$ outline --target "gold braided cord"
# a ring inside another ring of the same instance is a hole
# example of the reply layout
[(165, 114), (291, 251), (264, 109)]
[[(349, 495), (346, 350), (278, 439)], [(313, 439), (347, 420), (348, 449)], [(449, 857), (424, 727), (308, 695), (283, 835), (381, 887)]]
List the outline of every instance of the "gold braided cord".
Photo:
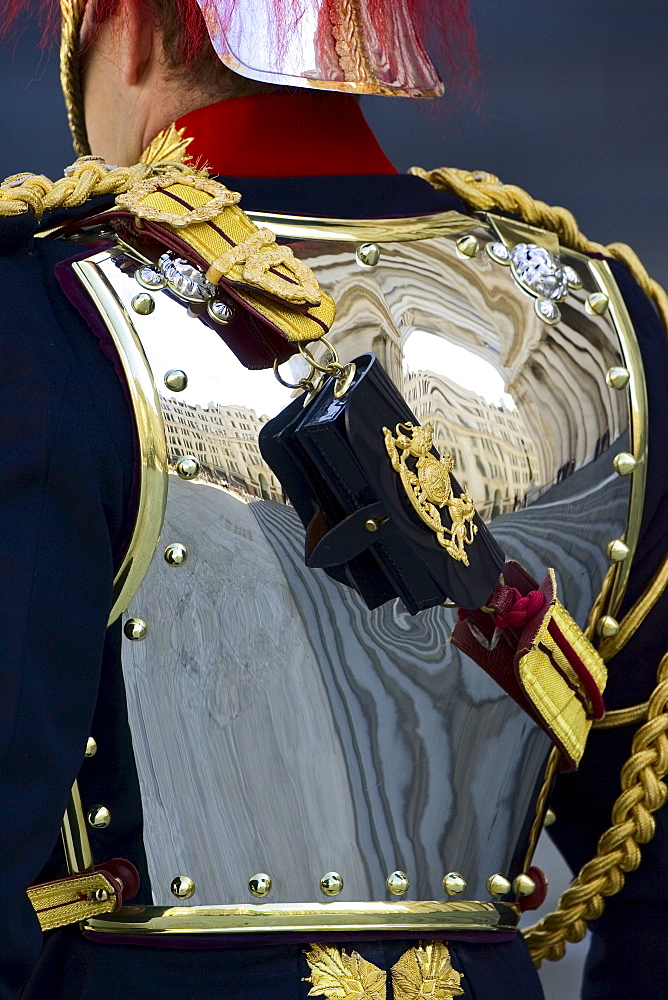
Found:
[(344, 74), (344, 79), (374, 85), (378, 82), (368, 55), (359, 0), (336, 0), (330, 7), (329, 15), (335, 40), (335, 46), (340, 66)]
[(84, 0), (60, 0), (61, 17), (60, 64), (60, 80), (66, 106), (68, 121), (75, 151), (80, 156), (90, 153), (86, 130), (81, 89), (81, 78), (79, 64), (80, 38), (85, 6)]
[(668, 295), (658, 283), (650, 277), (635, 252), (627, 244), (615, 243), (606, 246), (589, 240), (580, 230), (572, 213), (561, 207), (554, 207), (533, 198), (518, 186), (502, 184), (496, 176), (482, 171), (471, 172), (455, 168), (441, 168), (429, 171), (414, 166), (409, 172), (422, 178), (439, 190), (446, 190), (459, 196), (476, 210), (487, 211), (497, 210), (520, 215), (527, 223), (555, 232), (561, 245), (585, 253), (601, 253), (622, 261), (627, 267), (644, 292), (655, 304), (665, 328), (668, 332)]
[(39, 219), (45, 211), (61, 207), (78, 207), (94, 196), (126, 192), (133, 185), (162, 171), (177, 170), (187, 174), (194, 173), (193, 169), (179, 162), (147, 163), (141, 162), (130, 167), (110, 167), (97, 157), (81, 157), (66, 171), (64, 176), (55, 182), (43, 175), (29, 174), (16, 174), (5, 179), (0, 186), (0, 216), (14, 216), (30, 211)]
[(600, 917), (605, 905), (605, 898), (615, 895), (623, 887), (626, 874), (637, 869), (641, 861), (640, 845), (647, 844), (655, 834), (655, 821), (653, 815), (665, 804), (668, 792), (664, 779), (668, 771), (668, 653), (659, 664), (657, 685), (649, 701), (646, 723), (639, 728), (633, 739), (631, 756), (622, 769), (621, 776), (622, 791), (612, 808), (612, 824), (599, 839), (595, 857), (584, 865), (571, 885), (560, 897), (557, 909), (523, 932), (535, 965), (540, 966), (543, 959), (558, 960), (565, 954), (565, 941), (578, 942), (585, 936), (588, 921)]
[(643, 703), (616, 710), (607, 710), (605, 715), (600, 719), (594, 720), (592, 727), (596, 729), (611, 729), (638, 723), (646, 719), (649, 705), (649, 701)]

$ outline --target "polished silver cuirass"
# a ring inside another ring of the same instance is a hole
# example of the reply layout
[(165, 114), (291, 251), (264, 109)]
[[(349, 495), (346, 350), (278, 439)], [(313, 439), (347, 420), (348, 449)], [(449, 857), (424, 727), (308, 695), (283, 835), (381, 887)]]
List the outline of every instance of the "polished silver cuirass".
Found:
[[(197, 890), (177, 905), (244, 908), (252, 904), (401, 904), (427, 901), (513, 899), (518, 891), (488, 880), (497, 874), (511, 882), (527, 869), (540, 821), (535, 812), (551, 747), (547, 735), (473, 662), (449, 643), (456, 612), (442, 606), (411, 616), (397, 599), (371, 612), (354, 591), (305, 566), (303, 527), (257, 447), (259, 430), (294, 396), (267, 371), (247, 371), (224, 342), (225, 328), (212, 329), (168, 289), (139, 286), (140, 263), (123, 247), (96, 254), (88, 264), (142, 345), (159, 395), (167, 444), (168, 496), (161, 538), (151, 566), (124, 616), (123, 665), (144, 810), (145, 836), (155, 905), (172, 907), (183, 883)], [(306, 260), (338, 306), (330, 339), (343, 362), (373, 350), (420, 420), (435, 427), (435, 446), (455, 457), (455, 472), (505, 553), (539, 580), (553, 567), (562, 603), (591, 637), (613, 626), (638, 528), (644, 465), (644, 386), (633, 329), (607, 265), (564, 250), (551, 270), (534, 248), (560, 252), (552, 235), (449, 213), (424, 219), (368, 223), (262, 218)], [(280, 368), (285, 379), (296, 383), (306, 372), (301, 357)]]

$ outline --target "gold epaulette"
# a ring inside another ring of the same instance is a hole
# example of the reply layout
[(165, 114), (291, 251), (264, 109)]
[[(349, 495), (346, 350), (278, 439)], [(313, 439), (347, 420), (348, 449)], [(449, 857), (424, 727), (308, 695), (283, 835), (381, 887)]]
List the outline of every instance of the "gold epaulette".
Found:
[(285, 245), (278, 245), (274, 233), (266, 228), (259, 229), (240, 206), (241, 194), (231, 191), (220, 182), (204, 174), (172, 170), (137, 182), (116, 198), (117, 208), (134, 218), (133, 230), (139, 236), (146, 235), (165, 249), (183, 255), (202, 270), (205, 279), (213, 285), (231, 286), (237, 297), (276, 329), (290, 342), (307, 342), (319, 339), (329, 331), (335, 316), (335, 306), (331, 297), (321, 289), (313, 271)]
[(321, 290), (311, 269), (286, 246), (279, 246), (270, 229), (259, 229), (239, 206), (241, 196), (186, 162), (189, 142), (173, 125), (162, 132), (149, 144), (139, 163), (129, 167), (111, 166), (98, 156), (81, 156), (56, 183), (44, 176), (25, 172), (7, 177), (0, 186), (0, 216), (17, 216), (31, 211), (39, 220), (45, 212), (57, 208), (77, 208), (95, 196), (115, 194), (117, 205), (136, 217), (139, 227), (144, 219), (166, 228), (207, 264), (206, 279), (215, 285), (222, 279), (233, 284), (241, 297), (292, 342), (317, 340), (328, 332), (336, 311), (331, 297)]

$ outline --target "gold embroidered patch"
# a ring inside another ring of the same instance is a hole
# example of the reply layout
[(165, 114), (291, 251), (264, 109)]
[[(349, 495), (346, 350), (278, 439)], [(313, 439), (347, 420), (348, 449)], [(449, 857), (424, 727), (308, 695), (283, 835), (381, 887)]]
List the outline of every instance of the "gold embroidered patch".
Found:
[[(439, 543), (452, 558), (468, 566), (470, 561), (464, 547), (473, 542), (477, 529), (473, 521), (476, 512), (473, 500), (466, 490), (457, 498), (453, 493), (450, 474), (454, 466), (454, 459), (450, 452), (446, 452), (439, 460), (431, 452), (433, 441), (433, 427), (429, 424), (415, 426), (410, 423), (396, 425), (395, 438), (387, 426), (383, 428), (386, 448), (394, 469), (399, 474), (407, 496), (419, 517), (436, 535)], [(439, 508), (448, 507), (451, 523), (450, 528), (443, 525)], [(408, 457), (416, 458), (415, 471), (407, 465)]]
[(424, 942), (404, 953), (391, 970), (394, 1000), (420, 1000), (428, 997), (432, 1000), (449, 1000), (464, 993), (460, 985), (462, 976), (459, 972), (453, 969), (449, 951), (446, 945), (440, 941)]
[(118, 902), (115, 888), (102, 872), (89, 872), (57, 880), (53, 882), (30, 887), (26, 892), (36, 912), (41, 928), (45, 931), (76, 923), (90, 917), (112, 912), (117, 908)]
[(312, 975), (303, 981), (313, 984), (307, 996), (324, 996), (332, 1000), (386, 1000), (386, 972), (367, 961), (354, 951), (349, 955), (339, 947), (314, 944), (310, 944), (310, 951), (305, 953)]
[[(136, 183), (127, 191), (116, 196), (116, 205), (133, 213), (138, 218), (154, 222), (163, 223), (179, 228), (215, 219), (225, 207), (238, 204), (241, 199), (241, 195), (226, 188), (223, 184), (200, 174), (188, 174), (175, 171), (171, 171)], [(211, 195), (210, 199), (203, 204), (190, 209), (182, 213), (164, 211), (147, 201), (148, 196), (167, 189), (177, 184)]]
[[(349, 955), (337, 946), (310, 944), (310, 951), (304, 953), (313, 975), (303, 981), (313, 984), (307, 996), (323, 996), (331, 1000), (387, 1000), (386, 972), (367, 961), (354, 951)], [(460, 985), (463, 976), (453, 969), (449, 951), (445, 943), (438, 941), (423, 942), (404, 953), (391, 970), (394, 1000), (450, 1000), (464, 993)]]

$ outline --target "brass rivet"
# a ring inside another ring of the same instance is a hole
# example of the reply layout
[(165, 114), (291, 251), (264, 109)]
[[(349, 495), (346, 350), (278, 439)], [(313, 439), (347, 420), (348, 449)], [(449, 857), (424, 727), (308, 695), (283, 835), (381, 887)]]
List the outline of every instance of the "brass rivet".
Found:
[(147, 292), (141, 292), (134, 296), (131, 303), (134, 311), (141, 315), (149, 315), (155, 310), (155, 302), (152, 296)]
[(238, 316), (238, 310), (229, 302), (222, 299), (216, 299), (207, 301), (207, 311), (211, 319), (221, 325), (227, 325), (234, 322)]
[(103, 888), (98, 888), (94, 894), (94, 898), (96, 902), (106, 902), (109, 898), (109, 894), (107, 890)]
[(609, 386), (618, 390), (624, 389), (628, 384), (630, 380), (630, 372), (627, 368), (618, 366), (612, 366), (608, 371), (606, 375), (606, 380)]
[(534, 893), (536, 889), (536, 883), (527, 874), (522, 873), (513, 880), (512, 887), (513, 891), (516, 895), (521, 897), (528, 896)]
[(187, 456), (178, 461), (176, 466), (176, 470), (179, 477), (185, 480), (190, 480), (195, 478), (198, 474), (200, 470), (199, 462), (192, 456)]
[(95, 805), (89, 810), (87, 818), (90, 826), (96, 829), (103, 829), (109, 826), (111, 819), (111, 812), (106, 806), (100, 805)]
[(263, 897), (269, 894), (272, 888), (272, 879), (267, 873), (257, 873), (249, 879), (248, 886), (250, 893), (256, 897)]
[(556, 821), (556, 814), (553, 810), (548, 808), (546, 811), (544, 821), (544, 826), (547, 827), (553, 825)]
[(633, 472), (637, 464), (636, 460), (633, 455), (627, 452), (621, 452), (614, 457), (613, 464), (616, 471), (620, 476), (630, 475)]
[(536, 891), (536, 884), (533, 879), (523, 872), (522, 874), (513, 879), (513, 891), (516, 896), (529, 896)]
[(620, 539), (615, 539), (608, 544), (607, 549), (608, 557), (611, 562), (620, 562), (625, 560), (628, 556), (630, 552), (628, 545)]
[(380, 249), (375, 243), (365, 243), (358, 248), (356, 252), (357, 263), (364, 267), (374, 267), (379, 263), (380, 257)]
[(334, 896), (339, 894), (343, 888), (344, 882), (342, 876), (338, 873), (332, 871), (325, 874), (320, 880), (320, 889), (323, 894), (327, 896)]
[(179, 542), (168, 544), (164, 551), (164, 560), (170, 565), (175, 566), (179, 566), (186, 562), (188, 554), (186, 546)]
[(390, 519), (387, 517), (379, 517), (377, 518), (370, 518), (365, 521), (365, 527), (367, 531), (372, 532), (377, 531), (380, 526), (386, 523)]
[(493, 896), (497, 897), (505, 895), (511, 890), (511, 882), (500, 873), (496, 873), (488, 878), (486, 882), (487, 891)]
[(610, 638), (614, 636), (619, 632), (620, 626), (618, 621), (613, 617), (609, 615), (605, 615), (598, 619), (596, 626), (596, 629), (599, 635), (604, 638)]
[(609, 298), (603, 292), (596, 292), (589, 295), (586, 301), (586, 310), (591, 314), (602, 315), (607, 309), (609, 305)]
[(456, 247), (457, 255), (461, 258), (473, 258), (479, 253), (479, 242), (474, 236), (469, 234), (460, 238), (456, 242)]
[(183, 391), (188, 386), (188, 378), (185, 372), (179, 369), (175, 369), (167, 372), (164, 377), (165, 385), (171, 390), (177, 392)]
[(132, 641), (140, 641), (146, 638), (148, 631), (148, 627), (146, 622), (139, 618), (129, 618), (125, 623), (123, 629), (125, 636)]
[(85, 752), (85, 758), (90, 758), (94, 756), (97, 752), (97, 745), (96, 740), (92, 737), (88, 737)]
[(461, 874), (454, 872), (447, 873), (443, 879), (443, 888), (447, 895), (457, 895), (463, 892), (467, 888), (467, 883)]
[(408, 876), (402, 871), (397, 870), (388, 875), (385, 883), (390, 894), (398, 896), (407, 892), (410, 887), (410, 882)]
[(180, 899), (188, 899), (193, 897), (196, 891), (196, 885), (193, 879), (188, 876), (178, 875), (172, 881), (170, 888), (173, 895)]

